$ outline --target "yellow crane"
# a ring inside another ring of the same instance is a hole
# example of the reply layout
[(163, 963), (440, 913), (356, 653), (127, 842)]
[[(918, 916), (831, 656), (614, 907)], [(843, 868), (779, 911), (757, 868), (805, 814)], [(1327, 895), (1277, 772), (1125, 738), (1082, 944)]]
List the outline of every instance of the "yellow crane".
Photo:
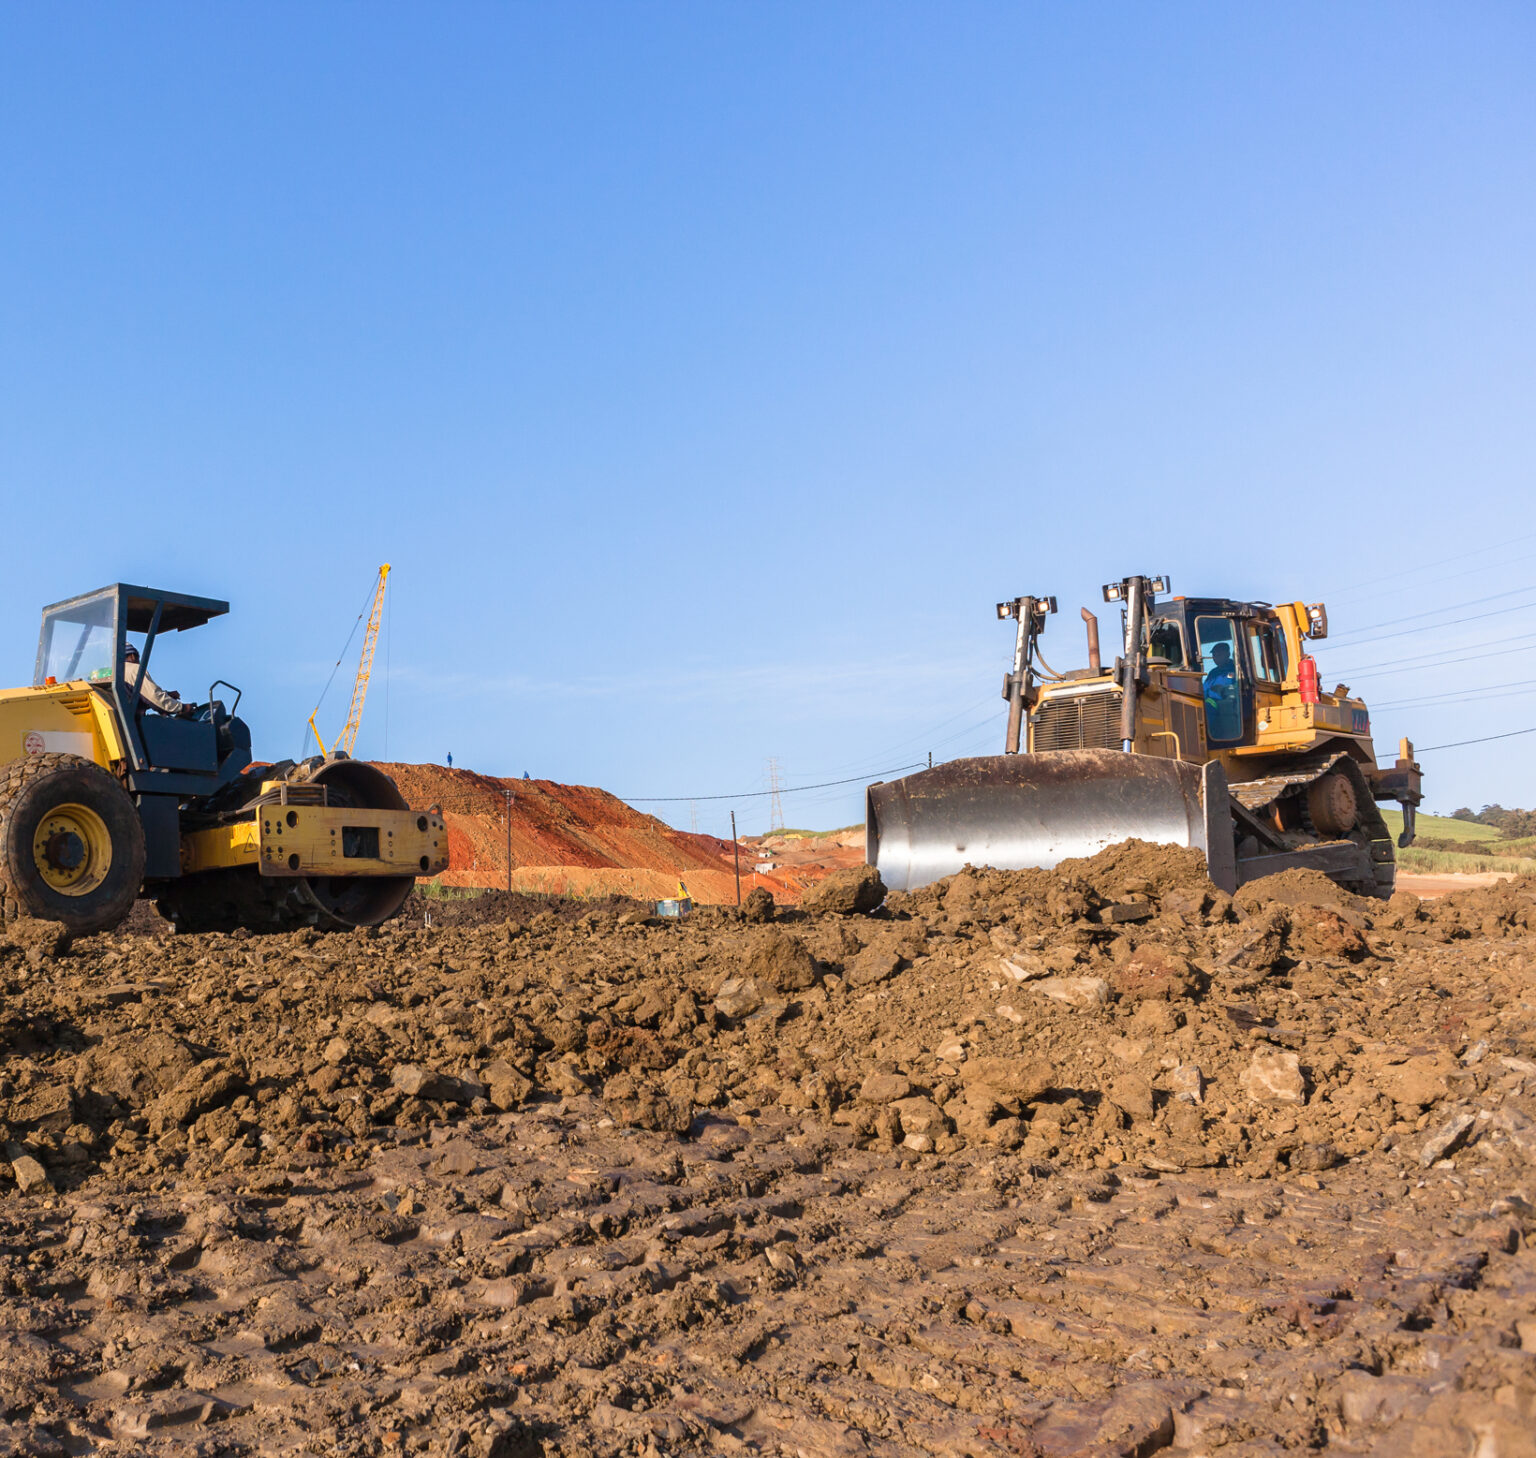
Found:
[(331, 746), (327, 748), (315, 724), (315, 717), (319, 710), (318, 703), (308, 721), (323, 755), (331, 756), (340, 751), (351, 757), (360, 725), (370, 677), (381, 620), (390, 565), (386, 563), (379, 570), (364, 638), (347, 719), (343, 729)]

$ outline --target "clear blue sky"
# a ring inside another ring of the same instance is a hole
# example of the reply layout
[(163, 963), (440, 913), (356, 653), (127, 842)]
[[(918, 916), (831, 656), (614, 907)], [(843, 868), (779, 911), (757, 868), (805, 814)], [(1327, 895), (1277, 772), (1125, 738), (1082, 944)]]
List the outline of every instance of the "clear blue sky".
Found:
[[(1423, 746), (1536, 724), (1536, 272), (1536, 13), (1529, 5), (479, 4), (0, 7), (0, 465), (9, 549), (0, 587), (4, 681), (29, 679), (39, 604), (119, 578), (229, 598), (233, 615), (156, 652), (158, 676), (192, 695), (214, 676), (240, 682), (261, 753), (289, 756), (381, 561), (394, 563), (389, 627), (358, 751), (597, 784), (636, 797), (761, 789), (770, 754), (793, 785), (998, 747), (1009, 637), (992, 604), (1030, 590), (1062, 600), (1044, 647), (1057, 668), (1081, 659), (1077, 608), (1126, 572), (1168, 572), (1181, 592), (1328, 600), (1338, 643), (1318, 652), (1325, 681), (1344, 676), (1372, 701), (1380, 750), (1408, 732)], [(1536, 803), (1536, 735), (1426, 756), (1429, 805)], [(786, 801), (790, 823), (843, 824), (863, 814), (858, 785)], [(730, 802), (705, 802), (699, 828), (721, 831)], [(763, 828), (766, 802), (741, 799), (743, 829)], [(339, 681), (323, 716), (339, 728), (347, 694)]]

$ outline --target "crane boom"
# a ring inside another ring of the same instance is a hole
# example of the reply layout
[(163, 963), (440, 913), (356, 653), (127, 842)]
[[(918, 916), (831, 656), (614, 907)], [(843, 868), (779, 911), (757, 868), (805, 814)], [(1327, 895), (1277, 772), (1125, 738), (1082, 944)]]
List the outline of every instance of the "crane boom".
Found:
[(334, 749), (339, 747), (351, 756), (359, 729), (366, 697), (381, 619), (390, 564), (380, 566), (378, 581), (363, 643), (347, 721)]
[(348, 715), (344, 728), (328, 750), (320, 736), (313, 712), (308, 722), (323, 753), (335, 754), (339, 749), (351, 757), (362, 718), (381, 619), (390, 564), (381, 564), (363, 642)]

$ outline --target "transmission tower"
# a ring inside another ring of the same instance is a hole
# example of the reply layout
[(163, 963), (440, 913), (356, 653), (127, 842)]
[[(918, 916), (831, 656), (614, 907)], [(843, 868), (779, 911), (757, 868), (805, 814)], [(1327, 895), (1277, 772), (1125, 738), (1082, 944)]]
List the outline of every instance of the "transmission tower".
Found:
[(784, 830), (784, 820), (781, 797), (782, 783), (781, 769), (777, 757), (770, 757), (767, 762), (767, 768), (770, 797), (770, 830)]
[(696, 835), (698, 831), (697, 801), (689, 801), (690, 831)]

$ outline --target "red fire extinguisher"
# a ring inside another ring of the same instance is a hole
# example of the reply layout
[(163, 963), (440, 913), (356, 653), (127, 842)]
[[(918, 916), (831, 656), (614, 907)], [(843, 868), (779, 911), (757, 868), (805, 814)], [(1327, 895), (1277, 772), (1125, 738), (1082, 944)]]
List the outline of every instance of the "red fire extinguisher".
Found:
[(1319, 702), (1319, 683), (1317, 666), (1314, 658), (1308, 655), (1302, 655), (1298, 668), (1298, 679), (1299, 695), (1302, 703), (1311, 705)]

